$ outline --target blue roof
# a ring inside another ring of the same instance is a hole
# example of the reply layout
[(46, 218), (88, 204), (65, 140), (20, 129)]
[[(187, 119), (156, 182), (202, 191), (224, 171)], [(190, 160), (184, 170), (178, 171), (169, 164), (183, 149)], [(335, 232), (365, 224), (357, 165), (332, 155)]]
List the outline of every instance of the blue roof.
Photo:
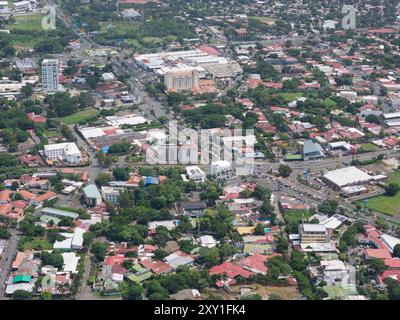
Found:
[(105, 146), (101, 148), (101, 149), (104, 154), (107, 154), (109, 150), (109, 146)]
[(156, 177), (146, 177), (145, 181), (145, 185), (147, 185), (151, 184), (155, 185), (159, 183), (159, 179)]

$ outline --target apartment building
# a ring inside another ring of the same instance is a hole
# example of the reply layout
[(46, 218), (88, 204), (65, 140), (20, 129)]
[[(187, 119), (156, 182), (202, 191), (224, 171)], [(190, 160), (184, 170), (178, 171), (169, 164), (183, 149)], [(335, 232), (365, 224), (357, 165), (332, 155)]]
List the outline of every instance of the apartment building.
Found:
[(299, 231), (300, 235), (301, 243), (326, 243), (330, 240), (328, 231), (325, 225), (317, 224), (301, 224), (299, 227)]
[(42, 87), (44, 92), (54, 92), (59, 90), (59, 61), (56, 59), (45, 59), (42, 63)]
[(48, 160), (58, 160), (65, 161), (71, 164), (79, 164), (82, 160), (82, 156), (80, 151), (76, 144), (72, 142), (64, 143), (46, 145), (44, 147), (44, 154)]
[(102, 186), (101, 189), (101, 193), (103, 198), (105, 202), (109, 202), (115, 205), (119, 205), (120, 190), (121, 192), (122, 188), (116, 188), (112, 187)]
[(196, 69), (192, 68), (185, 69), (179, 69), (175, 71), (172, 70), (165, 73), (164, 83), (168, 91), (187, 91), (199, 88), (199, 73)]

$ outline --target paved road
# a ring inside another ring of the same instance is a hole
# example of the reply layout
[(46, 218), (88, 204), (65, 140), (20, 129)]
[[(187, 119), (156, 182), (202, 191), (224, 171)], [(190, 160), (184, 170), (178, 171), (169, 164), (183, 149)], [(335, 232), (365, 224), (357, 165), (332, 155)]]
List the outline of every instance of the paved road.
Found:
[(5, 294), (5, 282), (10, 272), (13, 260), (16, 255), (18, 249), (18, 245), (20, 238), (19, 232), (15, 229), (11, 231), (11, 237), (8, 241), (6, 247), (3, 252), (2, 257), (0, 261), (0, 300), (6, 299)]

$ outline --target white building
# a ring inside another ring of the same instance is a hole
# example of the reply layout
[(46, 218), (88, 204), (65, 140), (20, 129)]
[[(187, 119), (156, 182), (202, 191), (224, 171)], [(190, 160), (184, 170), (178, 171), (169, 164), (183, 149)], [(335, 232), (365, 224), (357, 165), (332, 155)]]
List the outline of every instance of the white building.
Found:
[(301, 224), (299, 227), (299, 232), (301, 240), (301, 243), (324, 243), (329, 242), (329, 235), (326, 226), (321, 224)]
[(373, 180), (373, 177), (361, 170), (353, 166), (347, 167), (331, 171), (330, 171), (323, 176), (323, 178), (327, 183), (336, 187), (340, 189), (341, 188), (348, 186), (365, 184)]
[(77, 270), (78, 264), (80, 257), (75, 254), (77, 253), (73, 252), (68, 252), (70, 253), (62, 253), (63, 258), (64, 262), (63, 268), (63, 272), (77, 273), (78, 272)]
[(186, 171), (188, 178), (189, 179), (193, 180), (196, 182), (203, 182), (206, 180), (206, 176), (205, 172), (201, 170), (198, 166), (188, 166), (186, 167)]
[(396, 237), (386, 234), (380, 236), (381, 239), (391, 252), (393, 253), (394, 247), (398, 244), (400, 244), (400, 239)]
[(36, 1), (27, 1), (23, 0), (25, 1), (21, 1), (15, 2), (13, 3), (15, 12), (21, 12), (32, 11), (37, 5)]
[(102, 186), (101, 189), (101, 193), (104, 200), (104, 201), (109, 202), (110, 202), (115, 205), (118, 205), (119, 203), (120, 192), (121, 190), (120, 188), (116, 188), (104, 186)]
[(82, 160), (82, 156), (80, 151), (76, 144), (72, 142), (66, 142), (68, 143), (63, 143), (47, 145), (44, 146), (44, 153), (46, 157), (50, 160), (60, 160), (65, 161), (72, 164), (80, 164)]
[(56, 59), (45, 59), (42, 63), (42, 87), (44, 92), (54, 92), (59, 90), (59, 61)]
[[(320, 262), (323, 269), (323, 278), (327, 285), (339, 285), (346, 286), (354, 283), (351, 276), (351, 268), (347, 267), (344, 262), (340, 260), (324, 260)], [(355, 277), (354, 278), (355, 281)]]
[(60, 241), (56, 241), (53, 246), (54, 249), (58, 249), (67, 251), (72, 250), (78, 250), (82, 248), (84, 239), (83, 240), (83, 235), (86, 231), (82, 228), (76, 227), (74, 231), (74, 233), (61, 233), (61, 234), (65, 239)]
[(209, 235), (205, 235), (201, 237), (200, 236), (197, 240), (196, 238), (196, 243), (203, 247), (212, 248), (216, 246), (219, 242), (212, 237), (214, 236)]
[(218, 161), (213, 161), (211, 164), (210, 171), (211, 175), (220, 176), (228, 176), (231, 174), (232, 170), (232, 166), (230, 162), (226, 160), (216, 160)]

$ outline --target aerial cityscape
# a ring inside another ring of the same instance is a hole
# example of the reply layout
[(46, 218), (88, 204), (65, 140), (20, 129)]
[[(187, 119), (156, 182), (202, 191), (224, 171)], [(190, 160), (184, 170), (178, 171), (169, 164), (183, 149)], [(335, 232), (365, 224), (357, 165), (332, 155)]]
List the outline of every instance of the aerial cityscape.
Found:
[(237, 300), (400, 300), (400, 0), (0, 0), (0, 300)]

